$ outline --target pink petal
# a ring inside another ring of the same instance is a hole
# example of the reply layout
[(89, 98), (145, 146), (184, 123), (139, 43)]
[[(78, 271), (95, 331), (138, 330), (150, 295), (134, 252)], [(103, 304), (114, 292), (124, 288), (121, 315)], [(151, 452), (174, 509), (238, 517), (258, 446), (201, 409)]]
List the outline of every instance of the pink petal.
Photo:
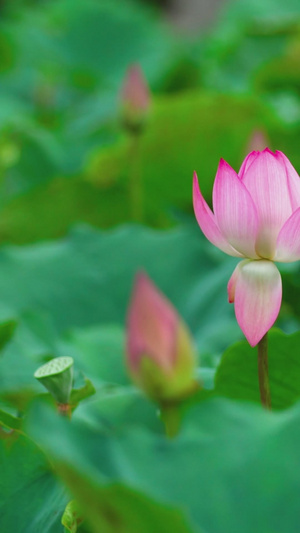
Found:
[(256, 250), (259, 256), (266, 258), (274, 258), (276, 242), (280, 229), (292, 213), (292, 207), (289, 190), (287, 183), (287, 176), (286, 167), (282, 159), (274, 155), (268, 148), (259, 153), (245, 171), (242, 180), (251, 195), (257, 209), (259, 224), (259, 228), (256, 246)]
[(252, 151), (252, 152), (248, 154), (248, 155), (244, 160), (242, 164), (238, 174), (241, 180), (242, 179), (243, 179), (244, 174), (249, 167), (256, 158), (258, 156), (259, 152), (257, 151)]
[(214, 184), (213, 193), (213, 205), (217, 224), (222, 234), (233, 247), (244, 256), (251, 258), (256, 258), (258, 257), (255, 251), (255, 243), (257, 234), (258, 220), (255, 206), (249, 193), (235, 172), (225, 161), (221, 159)]
[(239, 270), (235, 285), (235, 290), (234, 301), (236, 318), (239, 325), (251, 346), (255, 346), (272, 326), (277, 318), (280, 309), (282, 296), (282, 286), (280, 274), (275, 264), (270, 261), (263, 260), (257, 261), (249, 261), (244, 263)]
[(241, 254), (232, 248), (232, 247), (222, 235), (217, 225), (215, 217), (208, 205), (203, 197), (199, 187), (198, 180), (196, 172), (195, 171), (193, 179), (193, 198), (194, 210), (197, 221), (202, 231), (208, 240), (224, 252), (232, 256), (241, 257)]
[(277, 242), (276, 249), (275, 261), (288, 262), (296, 261), (300, 259), (300, 208), (298, 208), (290, 217), (286, 222), (282, 228), (278, 236)]
[(228, 298), (229, 303), (234, 303), (236, 282), (239, 274), (239, 272), (243, 264), (249, 262), (249, 260), (248, 259), (238, 263), (229, 281), (227, 286)]
[(287, 180), (292, 208), (294, 211), (300, 206), (300, 179), (298, 174), (292, 165), (289, 160), (281, 151), (277, 151), (275, 155), (284, 165), (286, 170)]
[(152, 358), (159, 366), (167, 371), (172, 369), (176, 354), (176, 335), (179, 318), (176, 310), (145, 274), (139, 273), (136, 277), (132, 298), (129, 308), (127, 318), (127, 353), (129, 366), (133, 371), (137, 371), (140, 358), (146, 355)]

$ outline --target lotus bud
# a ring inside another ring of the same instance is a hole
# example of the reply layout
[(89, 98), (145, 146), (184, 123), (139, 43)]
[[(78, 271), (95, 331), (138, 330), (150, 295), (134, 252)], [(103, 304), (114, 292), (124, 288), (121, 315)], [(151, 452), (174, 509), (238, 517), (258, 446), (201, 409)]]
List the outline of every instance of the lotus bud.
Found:
[(186, 326), (179, 316), (176, 310), (145, 274), (139, 273), (136, 278), (131, 301), (128, 312), (127, 323), (127, 364), (129, 372), (134, 382), (150, 397), (160, 403), (178, 401), (193, 391), (196, 385), (194, 377), (195, 365), (195, 354), (190, 334)]
[(262, 151), (269, 145), (269, 141), (267, 136), (265, 132), (261, 129), (256, 129), (254, 130), (253, 130), (248, 141), (247, 145), (246, 154), (247, 154), (253, 151)]
[(139, 65), (131, 65), (127, 71), (121, 93), (121, 105), (122, 121), (126, 129), (135, 134), (140, 133), (145, 123), (147, 117), (150, 104), (150, 95), (148, 86), (140, 68)]
[(34, 377), (39, 380), (42, 385), (49, 391), (58, 404), (64, 405), (68, 405), (72, 388), (73, 376), (73, 358), (65, 356), (53, 359), (44, 365), (38, 368), (34, 374)]

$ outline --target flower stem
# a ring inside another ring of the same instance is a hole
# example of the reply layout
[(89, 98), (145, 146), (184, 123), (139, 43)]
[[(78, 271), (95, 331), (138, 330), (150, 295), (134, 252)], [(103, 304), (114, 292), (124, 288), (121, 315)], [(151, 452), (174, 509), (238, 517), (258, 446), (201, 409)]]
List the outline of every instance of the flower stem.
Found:
[(138, 131), (136, 132), (131, 132), (130, 136), (129, 171), (129, 190), (130, 200), (131, 216), (133, 221), (138, 222), (143, 222), (144, 209), (143, 208), (144, 199), (143, 196), (143, 186), (141, 174), (140, 153), (140, 144), (142, 132)]
[(180, 415), (178, 405), (174, 404), (161, 404), (160, 415), (161, 419), (164, 423), (166, 435), (169, 438), (174, 438), (178, 434), (180, 427)]
[(260, 341), (257, 346), (258, 350), (258, 374), (259, 384), (261, 403), (266, 409), (271, 410), (271, 401), (269, 381), (268, 370), (268, 343), (267, 332)]
[(72, 414), (71, 405), (67, 403), (68, 404), (65, 404), (57, 403), (57, 408), (58, 412), (60, 415), (68, 418), (71, 419)]

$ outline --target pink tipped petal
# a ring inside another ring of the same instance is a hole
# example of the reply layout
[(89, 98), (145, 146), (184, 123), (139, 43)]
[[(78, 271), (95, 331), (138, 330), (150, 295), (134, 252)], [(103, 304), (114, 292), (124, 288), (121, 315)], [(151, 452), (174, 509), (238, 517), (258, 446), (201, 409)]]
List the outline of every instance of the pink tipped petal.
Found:
[(229, 303), (234, 303), (235, 293), (236, 282), (239, 274), (239, 272), (243, 264), (247, 263), (250, 260), (245, 260), (240, 262), (239, 262), (234, 271), (229, 281), (227, 286), (228, 298)]
[(256, 158), (258, 156), (259, 152), (257, 151), (252, 151), (252, 152), (248, 154), (248, 155), (244, 160), (239, 171), (238, 176), (241, 178), (239, 179), (243, 179), (244, 174), (249, 167)]
[(231, 246), (222, 235), (217, 225), (214, 215), (203, 197), (199, 187), (197, 175), (198, 174), (194, 173), (193, 182), (193, 198), (194, 210), (197, 221), (202, 231), (208, 240), (224, 252), (232, 256), (241, 257), (241, 254), (235, 250)]
[(154, 360), (159, 366), (167, 371), (172, 368), (176, 354), (175, 352), (176, 332), (179, 321), (178, 314), (171, 304), (144, 273), (140, 273), (136, 277), (132, 298), (127, 317), (127, 352), (129, 365), (133, 371), (137, 370), (140, 358), (146, 355)]
[(287, 157), (281, 152), (277, 150), (276, 154), (277, 158), (281, 160), (284, 165), (286, 170), (288, 189), (289, 189), (290, 199), (293, 211), (300, 207), (300, 179), (298, 174), (292, 165)]
[(242, 330), (251, 346), (255, 346), (272, 326), (277, 318), (280, 309), (282, 296), (282, 286), (280, 273), (273, 262), (266, 260), (244, 262), (239, 270), (235, 285), (235, 312), (238, 324)]
[(234, 170), (223, 160), (221, 159), (214, 184), (213, 195), (213, 205), (217, 224), (222, 234), (233, 247), (244, 256), (251, 258), (256, 258), (258, 257), (255, 251), (255, 243), (257, 234), (258, 222), (257, 214), (255, 206), (249, 193), (243, 183), (238, 177)]
[(282, 228), (278, 236), (276, 250), (275, 261), (286, 262), (290, 262), (300, 260), (300, 208), (298, 208), (291, 216), (286, 222)]
[(259, 229), (256, 247), (257, 254), (264, 258), (274, 258), (276, 242), (280, 229), (292, 213), (292, 207), (289, 190), (287, 186), (287, 174), (285, 166), (282, 159), (275, 156), (270, 150), (266, 149), (258, 155), (244, 173), (243, 178), (243, 182), (250, 194), (256, 206), (259, 220)]

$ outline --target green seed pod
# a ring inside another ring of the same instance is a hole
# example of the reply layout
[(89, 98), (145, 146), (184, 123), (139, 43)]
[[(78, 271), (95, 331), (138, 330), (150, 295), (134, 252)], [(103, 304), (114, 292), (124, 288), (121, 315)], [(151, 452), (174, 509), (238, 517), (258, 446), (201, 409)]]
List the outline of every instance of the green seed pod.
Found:
[(34, 377), (40, 381), (43, 385), (51, 394), (58, 403), (63, 404), (68, 404), (72, 387), (73, 377), (73, 364), (74, 362), (72, 357), (65, 356), (53, 359), (44, 365), (38, 368), (34, 374)]

